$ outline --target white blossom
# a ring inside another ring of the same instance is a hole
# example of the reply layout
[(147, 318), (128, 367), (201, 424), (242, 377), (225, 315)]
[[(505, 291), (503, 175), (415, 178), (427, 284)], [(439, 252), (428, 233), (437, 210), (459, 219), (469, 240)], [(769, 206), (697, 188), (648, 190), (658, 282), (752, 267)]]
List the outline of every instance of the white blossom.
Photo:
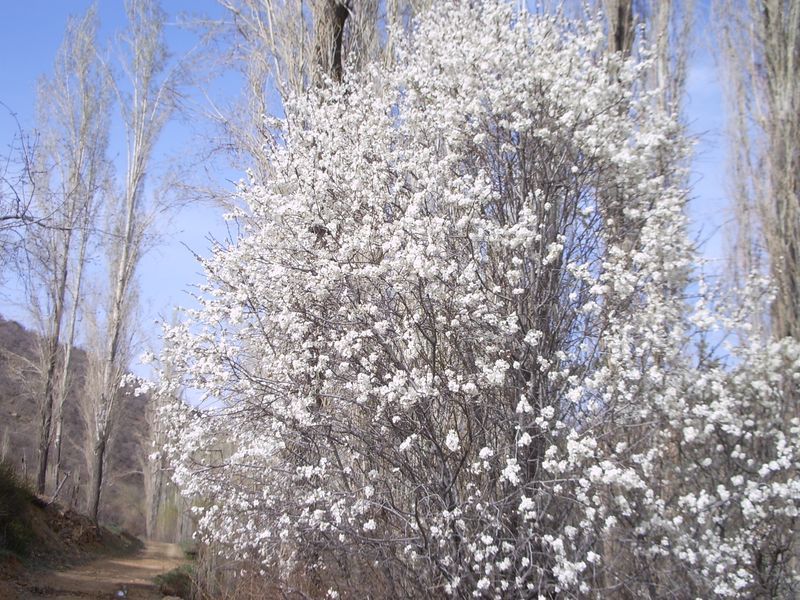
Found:
[[(686, 300), (695, 278), (686, 215), (688, 142), (679, 123), (647, 91), (653, 62), (608, 53), (603, 24), (537, 16), (498, 0), (476, 3), (445, 0), (421, 16), (412, 36), (400, 45), (393, 65), (375, 65), (287, 100), (276, 139), (267, 144), (269, 180), (250, 179), (238, 191), (240, 236), (202, 261), (207, 281), (182, 323), (166, 329), (158, 394), (177, 398), (181, 384), (201, 391), (199, 407), (173, 401), (162, 415), (172, 434), (165, 449), (182, 493), (197, 500), (198, 535), (232, 557), (255, 556), (284, 576), (342, 561), (353, 572), (367, 572), (379, 556), (381, 572), (402, 579), (411, 572), (425, 594), (496, 597), (616, 597), (623, 583), (629, 597), (672, 597), (688, 589), (700, 597), (753, 597), (772, 593), (759, 586), (780, 576), (786, 598), (800, 585), (784, 558), (796, 554), (800, 455), (800, 347), (795, 339), (764, 343), (751, 317), (767, 310), (757, 284), (746, 302), (732, 308), (702, 290), (702, 302)], [(726, 355), (713, 354), (703, 339), (712, 332), (735, 332)]]

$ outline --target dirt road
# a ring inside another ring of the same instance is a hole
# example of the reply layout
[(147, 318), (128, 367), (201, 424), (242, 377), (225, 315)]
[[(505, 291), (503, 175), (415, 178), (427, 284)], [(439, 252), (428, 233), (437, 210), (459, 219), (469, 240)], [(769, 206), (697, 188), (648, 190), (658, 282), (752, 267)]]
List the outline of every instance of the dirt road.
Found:
[(55, 571), (32, 575), (31, 588), (20, 596), (20, 600), (38, 599), (61, 600), (110, 599), (114, 598), (136, 600), (161, 600), (163, 596), (153, 582), (155, 576), (173, 569), (186, 561), (179, 545), (155, 542), (147, 542), (143, 551), (133, 556), (114, 558), (101, 558), (81, 566), (62, 571)]

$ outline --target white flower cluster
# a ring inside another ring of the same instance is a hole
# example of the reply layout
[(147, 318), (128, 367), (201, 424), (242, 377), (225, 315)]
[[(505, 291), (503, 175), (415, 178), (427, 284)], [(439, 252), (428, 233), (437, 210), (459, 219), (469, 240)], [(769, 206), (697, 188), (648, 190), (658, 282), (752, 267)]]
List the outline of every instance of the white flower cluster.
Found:
[[(392, 68), (378, 67), (287, 102), (282, 138), (272, 149), (270, 181), (252, 181), (241, 190), (243, 234), (235, 244), (218, 248), (204, 264), (207, 280), (198, 309), (165, 333), (165, 390), (184, 385), (204, 391), (205, 408), (174, 404), (164, 413), (173, 430), (169, 447), (179, 487), (198, 502), (200, 533), (234, 555), (255, 557), (288, 575), (300, 568), (330, 577), (331, 597), (347, 587), (347, 573), (373, 570), (398, 597), (625, 597), (723, 597), (787, 594), (798, 584), (790, 566), (797, 560), (799, 352), (797, 342), (747, 343), (717, 362), (690, 341), (724, 322), (705, 300), (692, 317), (684, 293), (691, 283), (693, 256), (684, 228), (686, 141), (672, 116), (661, 113), (641, 82), (649, 65), (607, 54), (602, 28), (537, 17), (492, 0), (480, 3), (442, 2), (422, 19)], [(349, 560), (354, 569), (326, 569)]]

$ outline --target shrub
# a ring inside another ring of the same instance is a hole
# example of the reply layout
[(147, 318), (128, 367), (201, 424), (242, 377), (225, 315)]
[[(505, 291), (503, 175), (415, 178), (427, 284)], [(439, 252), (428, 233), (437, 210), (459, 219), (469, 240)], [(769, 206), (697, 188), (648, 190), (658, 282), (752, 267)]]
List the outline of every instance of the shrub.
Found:
[(159, 585), (159, 589), (161, 593), (167, 596), (176, 596), (187, 600), (192, 597), (193, 578), (194, 572), (192, 565), (182, 565), (178, 567), (160, 575), (155, 578), (155, 582)]
[(27, 555), (33, 538), (33, 533), (28, 511), (33, 495), (27, 484), (16, 472), (11, 464), (4, 461), (0, 463), (0, 549), (21, 556)]
[(243, 237), (208, 258), (201, 307), (166, 334), (164, 395), (179, 382), (203, 392), (210, 402), (200, 410), (176, 403), (170, 417), (176, 483), (205, 502), (199, 513), (199, 534), (235, 559), (259, 561), (288, 587), (302, 573), (311, 596), (330, 587), (332, 597), (370, 581), (388, 597), (728, 597), (796, 597), (789, 560), (797, 550), (800, 450), (800, 348), (791, 340), (769, 346), (743, 333), (725, 358), (711, 355), (702, 344), (725, 331), (745, 331), (746, 319), (721, 314), (704, 291), (690, 304), (695, 259), (686, 228), (687, 141), (678, 123), (639, 85), (651, 65), (608, 55), (602, 28), (529, 15), (502, 1), (441, 3), (421, 21), (392, 68), (379, 67), (287, 102), (281, 140), (273, 146), (270, 179), (241, 187)]

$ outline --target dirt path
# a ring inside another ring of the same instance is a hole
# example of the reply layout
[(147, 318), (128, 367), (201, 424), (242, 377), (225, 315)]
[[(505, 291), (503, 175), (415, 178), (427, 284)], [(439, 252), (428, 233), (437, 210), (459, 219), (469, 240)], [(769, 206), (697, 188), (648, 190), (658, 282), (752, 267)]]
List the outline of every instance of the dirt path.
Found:
[(101, 558), (84, 565), (66, 570), (49, 572), (31, 576), (32, 589), (21, 596), (19, 600), (46, 598), (50, 600), (72, 600), (126, 598), (132, 600), (160, 600), (163, 596), (153, 582), (155, 576), (170, 570), (186, 562), (179, 545), (156, 542), (147, 542), (143, 551), (133, 556), (114, 558)]

